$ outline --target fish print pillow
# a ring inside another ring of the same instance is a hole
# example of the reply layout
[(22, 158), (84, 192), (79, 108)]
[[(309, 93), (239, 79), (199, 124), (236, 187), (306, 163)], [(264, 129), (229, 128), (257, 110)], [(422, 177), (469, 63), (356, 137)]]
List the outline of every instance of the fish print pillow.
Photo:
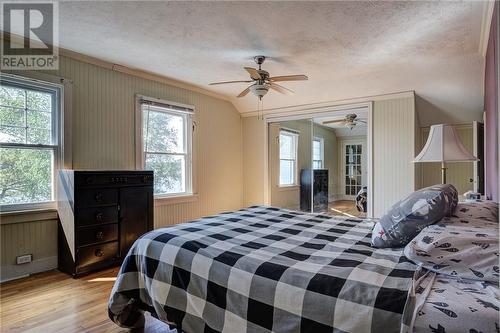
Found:
[(482, 281), (499, 283), (499, 253), (498, 226), (489, 227), (474, 225), (472, 220), (470, 224), (459, 225), (458, 223), (439, 223), (426, 228), (405, 247), (404, 253), (407, 258), (429, 270), (454, 277)]
[(455, 211), (458, 201), (458, 193), (454, 186), (449, 184), (431, 186), (414, 192), (391, 207), (387, 213), (377, 222), (372, 232), (372, 246), (380, 248), (393, 247), (403, 247), (415, 237), (424, 228), (441, 220), (443, 217), (452, 215)]
[(497, 202), (489, 201), (484, 201), (481, 200), (473, 202), (460, 202), (456, 210), (451, 216), (460, 219), (477, 219), (490, 222), (498, 223), (499, 219), (499, 205)]

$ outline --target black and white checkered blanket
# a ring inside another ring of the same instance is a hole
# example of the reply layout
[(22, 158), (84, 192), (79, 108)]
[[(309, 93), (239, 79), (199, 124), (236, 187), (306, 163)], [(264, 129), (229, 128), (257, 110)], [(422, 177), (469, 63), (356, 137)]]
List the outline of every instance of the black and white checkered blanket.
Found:
[(144, 323), (143, 311), (148, 311), (161, 320), (175, 324), (179, 330), (191, 333), (208, 332), (399, 332), (402, 324), (402, 315), (416, 266), (404, 258), (401, 250), (377, 249), (370, 247), (370, 234), (374, 223), (368, 220), (347, 219), (292, 211), (271, 207), (256, 206), (150, 232), (136, 242), (125, 259), (114, 286), (109, 303), (109, 317), (123, 327), (137, 327)]

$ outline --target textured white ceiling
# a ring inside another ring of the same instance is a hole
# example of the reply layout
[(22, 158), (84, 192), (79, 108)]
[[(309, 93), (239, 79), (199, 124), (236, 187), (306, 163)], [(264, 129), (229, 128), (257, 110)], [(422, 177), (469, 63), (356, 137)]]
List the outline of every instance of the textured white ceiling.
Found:
[[(264, 108), (271, 108), (360, 97), (415, 89), (422, 126), (436, 121), (463, 122), (480, 118), (483, 104), (482, 87), (484, 60), (479, 51), (480, 30), (484, 3), (478, 2), (212, 2), (60, 2), (60, 43), (61, 47), (123, 65), (156, 73), (200, 86), (228, 96), (235, 96), (247, 86), (243, 84), (212, 87), (207, 84), (214, 81), (248, 79), (243, 67), (254, 65), (251, 59), (255, 55), (262, 54), (270, 57), (263, 67), (273, 75), (308, 74), (309, 82), (293, 82), (282, 84), (296, 91), (296, 96), (283, 96), (271, 91), (264, 99)], [(231, 99), (240, 112), (256, 110), (257, 99), (249, 94), (246, 98)]]

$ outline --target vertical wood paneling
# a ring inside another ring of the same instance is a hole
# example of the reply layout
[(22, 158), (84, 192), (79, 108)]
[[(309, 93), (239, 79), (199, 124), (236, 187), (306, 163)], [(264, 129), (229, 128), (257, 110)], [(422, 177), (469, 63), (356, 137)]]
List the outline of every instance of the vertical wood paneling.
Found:
[(373, 109), (373, 179), (374, 193), (373, 203), (375, 217), (380, 217), (392, 205), (415, 189), (415, 172), (413, 163), (415, 144), (414, 126), (415, 118), (414, 97), (407, 97), (398, 99), (375, 101)]
[(9, 224), (1, 226), (1, 233), (0, 237), (1, 241), (1, 260), (2, 266), (7, 265), (14, 265), (18, 255), (33, 254), (33, 260), (40, 260), (40, 259), (57, 255), (57, 220), (45, 220), (43, 221), (36, 221), (25, 223)]
[[(194, 219), (202, 216), (241, 208), (243, 197), (242, 156), (242, 124), (240, 115), (230, 102), (196, 92), (154, 81), (148, 80), (68, 58), (63, 56), (60, 60), (60, 70), (48, 73), (69, 79), (73, 82), (73, 124), (71, 130), (73, 141), (73, 169), (108, 169), (115, 170), (135, 168), (135, 95), (139, 94), (196, 106), (196, 164), (194, 168), (197, 181), (197, 199), (193, 202), (155, 206), (155, 227), (161, 227)], [(47, 256), (57, 256), (55, 235), (58, 235), (55, 222), (32, 222), (1, 226), (2, 240), (2, 266), (12, 262), (16, 256), (28, 250)], [(19, 76), (27, 72), (18, 72)]]
[[(455, 186), (459, 194), (462, 194), (473, 189), (473, 183), (469, 180), (473, 178), (473, 162), (458, 162), (456, 163), (447, 163), (447, 182)], [(422, 187), (425, 187), (441, 183), (441, 167), (440, 163), (421, 163)], [(473, 150), (473, 134), (472, 125), (457, 125), (455, 127), (461, 141), (468, 150), (471, 154)], [(424, 146), (428, 136), (430, 128), (426, 127), (421, 129), (421, 140), (420, 147)]]

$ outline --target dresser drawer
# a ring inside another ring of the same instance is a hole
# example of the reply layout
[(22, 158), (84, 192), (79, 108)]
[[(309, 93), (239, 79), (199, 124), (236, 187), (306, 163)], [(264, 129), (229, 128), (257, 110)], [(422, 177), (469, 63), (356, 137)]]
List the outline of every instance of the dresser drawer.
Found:
[(83, 246), (93, 244), (106, 242), (118, 240), (118, 224), (109, 224), (107, 225), (98, 226), (92, 227), (88, 227), (80, 228), (78, 232), (78, 242), (77, 246)]
[(117, 260), (119, 253), (119, 249), (118, 242), (111, 242), (102, 244), (77, 248), (77, 265), (81, 267), (104, 261)]
[(109, 223), (118, 222), (118, 206), (108, 206), (104, 207), (98, 207), (84, 208), (79, 210), (75, 223), (77, 226), (94, 225)]
[(117, 204), (118, 200), (118, 189), (86, 189), (80, 191), (78, 195), (77, 202), (78, 207), (91, 207), (109, 205)]

